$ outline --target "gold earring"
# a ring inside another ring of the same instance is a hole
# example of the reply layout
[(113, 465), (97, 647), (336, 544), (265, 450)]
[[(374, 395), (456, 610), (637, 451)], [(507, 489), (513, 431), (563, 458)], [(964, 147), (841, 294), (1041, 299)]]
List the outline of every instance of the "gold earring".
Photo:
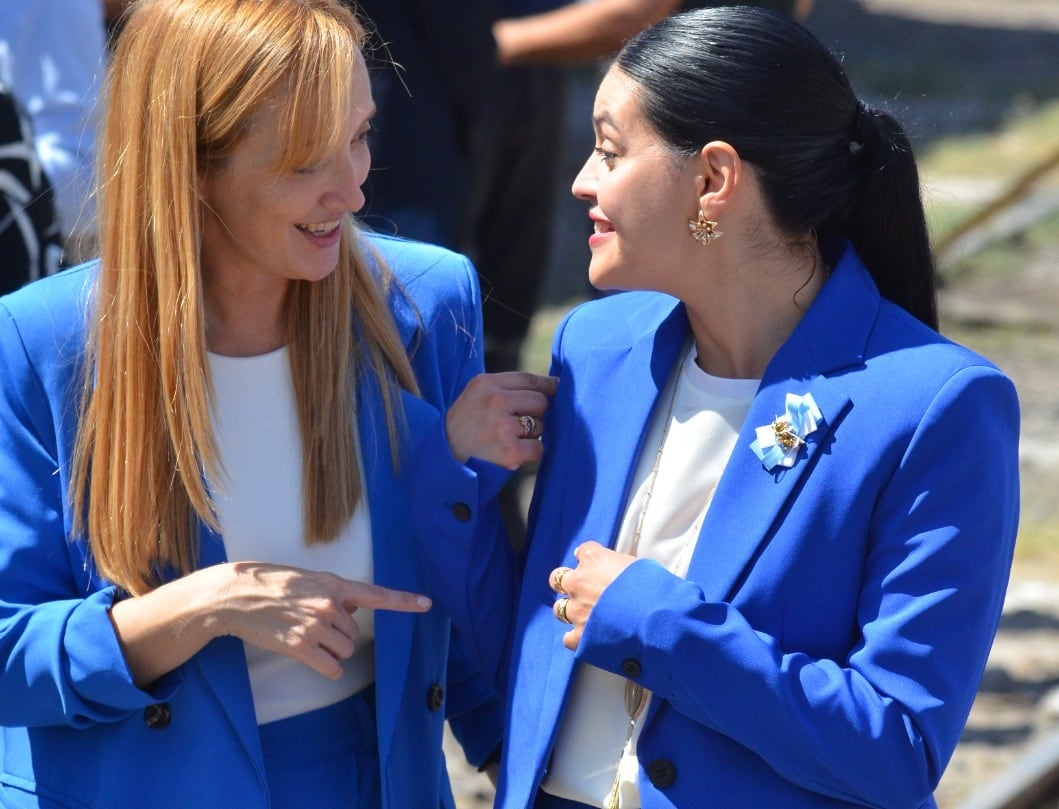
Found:
[(705, 246), (710, 244), (714, 239), (723, 235), (720, 231), (716, 230), (718, 222), (707, 219), (701, 208), (696, 220), (688, 220), (689, 229), (694, 238), (701, 244)]

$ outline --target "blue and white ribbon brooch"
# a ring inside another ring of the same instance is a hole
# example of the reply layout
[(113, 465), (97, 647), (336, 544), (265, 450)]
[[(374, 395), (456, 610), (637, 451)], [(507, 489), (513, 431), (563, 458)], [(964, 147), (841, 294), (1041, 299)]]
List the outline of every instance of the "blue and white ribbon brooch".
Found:
[(756, 428), (756, 440), (749, 445), (762, 462), (766, 470), (771, 471), (778, 467), (792, 468), (807, 437), (815, 431), (822, 420), (822, 415), (811, 394), (798, 395), (791, 393), (786, 393), (785, 414), (778, 416), (769, 424)]

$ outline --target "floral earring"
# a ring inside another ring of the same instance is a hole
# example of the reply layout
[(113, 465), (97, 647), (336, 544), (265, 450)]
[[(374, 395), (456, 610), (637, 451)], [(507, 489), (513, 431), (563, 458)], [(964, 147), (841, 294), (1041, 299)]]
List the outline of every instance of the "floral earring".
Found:
[(723, 235), (720, 231), (716, 230), (718, 222), (707, 219), (703, 211), (700, 209), (696, 220), (688, 220), (688, 227), (693, 237), (702, 245), (707, 246), (715, 239)]

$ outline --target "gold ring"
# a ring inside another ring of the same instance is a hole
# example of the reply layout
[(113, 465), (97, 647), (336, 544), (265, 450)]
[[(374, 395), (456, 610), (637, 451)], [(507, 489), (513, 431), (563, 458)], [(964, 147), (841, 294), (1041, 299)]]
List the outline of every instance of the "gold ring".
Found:
[(526, 415), (519, 416), (519, 421), (522, 427), (524, 439), (532, 436), (536, 428), (536, 421), (532, 416)]
[(562, 622), (568, 624), (572, 624), (572, 621), (567, 616), (567, 608), (570, 600), (568, 597), (557, 600), (555, 608), (556, 617)]
[(571, 568), (563, 566), (557, 569), (554, 574), (554, 590), (559, 593), (563, 594), (567, 594), (562, 583), (566, 573), (571, 572)]

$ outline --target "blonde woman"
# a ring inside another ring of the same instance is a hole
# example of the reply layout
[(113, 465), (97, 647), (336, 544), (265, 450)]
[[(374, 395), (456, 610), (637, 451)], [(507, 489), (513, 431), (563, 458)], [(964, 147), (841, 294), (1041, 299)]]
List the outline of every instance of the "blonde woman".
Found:
[[(335, 0), (145, 0), (134, 5), (110, 65), (100, 167), (101, 259), (23, 289), (0, 304), (0, 805), (103, 807), (452, 807), (440, 746), (444, 716), (487, 705), (488, 690), (447, 689), (450, 623), (422, 594), (425, 579), (410, 535), (402, 459), (407, 443), (445, 430), (437, 414), (481, 368), (479, 302), (475, 276), (466, 259), (441, 249), (362, 234), (347, 214), (359, 210), (370, 161), (366, 140), (374, 110), (358, 21)], [(541, 393), (497, 389), (513, 408), (495, 427), (506, 433), (513, 464), (539, 453)], [(468, 756), (482, 755), (496, 743), (496, 727), (466, 737)]]

